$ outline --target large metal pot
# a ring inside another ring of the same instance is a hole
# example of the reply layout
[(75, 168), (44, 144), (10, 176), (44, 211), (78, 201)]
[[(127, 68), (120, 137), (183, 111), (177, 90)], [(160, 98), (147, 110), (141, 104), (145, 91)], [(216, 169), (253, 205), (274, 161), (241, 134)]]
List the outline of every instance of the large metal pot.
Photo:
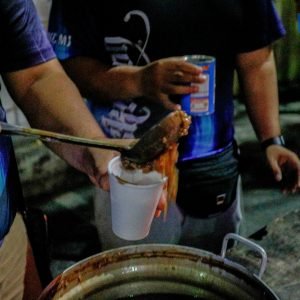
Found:
[[(261, 279), (266, 266), (266, 256), (264, 250), (256, 244), (237, 235), (229, 234), (224, 239), (221, 257), (208, 252), (193, 248), (175, 245), (149, 244), (125, 247), (103, 252), (88, 258), (76, 264), (65, 271), (52, 282), (43, 292), (39, 300), (54, 299), (67, 300), (72, 299), (99, 299), (103, 300), (110, 299), (207, 299), (237, 299), (241, 300), (260, 299), (279, 299), (273, 292)], [(261, 264), (258, 275), (249, 272), (245, 267), (228, 260), (225, 256), (229, 239), (235, 239), (244, 243), (261, 254)]]

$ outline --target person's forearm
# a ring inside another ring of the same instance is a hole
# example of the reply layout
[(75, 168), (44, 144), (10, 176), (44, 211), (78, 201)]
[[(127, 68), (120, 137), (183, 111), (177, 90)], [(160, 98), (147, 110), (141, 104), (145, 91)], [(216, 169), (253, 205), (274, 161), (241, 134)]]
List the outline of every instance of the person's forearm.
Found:
[(270, 52), (263, 52), (262, 56), (263, 60), (262, 64), (258, 59), (258, 63), (251, 66), (247, 66), (241, 71), (242, 85), (244, 91), (247, 110), (252, 124), (258, 138), (261, 141), (280, 135), (279, 110), (277, 80), (276, 71), (273, 54)]
[[(50, 72), (38, 72), (29, 80), (27, 74), (28, 70), (23, 70), (24, 74), (20, 72), (8, 75), (8, 87), (10, 82), (23, 82), (18, 88), (13, 88), (13, 97), (15, 101), (24, 113), (31, 125), (31, 126), (43, 129), (81, 136), (86, 137), (104, 136), (95, 120), (87, 108), (79, 92), (72, 81), (69, 79), (61, 68), (55, 66)], [(52, 64), (51, 69), (56, 62), (49, 62)]]
[(101, 62), (95, 59), (86, 57), (76, 57), (63, 62), (63, 64), (68, 74), (77, 85), (83, 95), (99, 104), (104, 105), (105, 102), (110, 103), (116, 100), (132, 100), (141, 97), (155, 103), (159, 103), (167, 109), (174, 110), (180, 109), (180, 106), (172, 101), (169, 96), (172, 95), (181, 95), (198, 92), (197, 84), (204, 82), (206, 78), (202, 73), (203, 70), (198, 66), (188, 63), (181, 57), (170, 57), (154, 61), (144, 66), (134, 66), (126, 65), (110, 67), (112, 66), (106, 66)]
[[(12, 73), (5, 76), (5, 81), (15, 101), (24, 113), (32, 127), (88, 138), (104, 137), (104, 135), (96, 121), (87, 108), (78, 90), (70, 79), (66, 75), (60, 65), (55, 61), (25, 70)], [(85, 148), (74, 145), (59, 143), (47, 143), (50, 148), (74, 167), (87, 173), (90, 173), (89, 166), (86, 162), (89, 155), (87, 151), (83, 151)]]
[(95, 99), (101, 99), (101, 103), (110, 102), (116, 100), (123, 99), (123, 100), (135, 98), (142, 96), (142, 92), (140, 90), (140, 80), (139, 73), (140, 67), (127, 65), (114, 67), (106, 66), (99, 61), (88, 57), (77, 57), (63, 62), (63, 65), (68, 74), (77, 85), (84, 97)]

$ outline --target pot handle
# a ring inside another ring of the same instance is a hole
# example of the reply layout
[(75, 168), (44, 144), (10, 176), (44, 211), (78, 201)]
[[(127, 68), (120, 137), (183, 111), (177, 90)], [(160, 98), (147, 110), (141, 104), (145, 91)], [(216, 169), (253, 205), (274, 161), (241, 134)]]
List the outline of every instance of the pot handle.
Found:
[(224, 260), (226, 254), (228, 242), (231, 239), (238, 241), (247, 246), (261, 255), (261, 262), (259, 271), (257, 276), (260, 280), (262, 276), (266, 269), (267, 261), (267, 255), (265, 251), (262, 247), (251, 241), (237, 234), (231, 233), (229, 233), (224, 237), (221, 252), (221, 256)]

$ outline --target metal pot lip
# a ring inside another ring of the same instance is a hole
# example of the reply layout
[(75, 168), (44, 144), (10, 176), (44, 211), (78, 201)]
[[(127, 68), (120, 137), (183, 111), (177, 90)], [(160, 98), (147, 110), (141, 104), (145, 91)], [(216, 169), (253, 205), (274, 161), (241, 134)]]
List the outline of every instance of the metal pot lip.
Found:
[[(112, 259), (107, 259), (107, 264), (113, 263), (114, 259), (119, 259), (121, 256), (125, 258), (122, 260), (132, 259), (142, 257), (148, 258), (155, 257), (159, 256), (165, 258), (169, 257), (180, 258), (187, 258), (196, 262), (200, 261), (205, 264), (212, 264), (221, 267), (227, 266), (245, 273), (246, 275), (253, 276), (253, 274), (244, 266), (221, 256), (205, 250), (197, 248), (187, 246), (171, 244), (162, 244), (151, 243), (147, 244), (130, 245), (103, 251), (95, 254), (84, 259), (79, 261), (63, 271), (62, 275), (74, 270), (75, 269), (80, 269), (84, 265), (88, 263), (93, 260), (110, 258)], [(254, 277), (260, 280), (257, 276)]]
[(125, 246), (103, 251), (90, 256), (74, 264), (65, 270), (62, 274), (66, 273), (75, 268), (80, 267), (86, 263), (92, 260), (99, 258), (113, 256), (118, 256), (118, 257), (126, 255), (128, 257), (136, 257), (140, 256), (144, 253), (147, 257), (151, 257), (151, 253), (157, 257), (158, 252), (161, 256), (165, 256), (169, 253), (181, 253), (184, 255), (204, 256), (211, 257), (219, 258), (220, 256), (205, 250), (195, 248), (187, 246), (177, 245), (173, 244), (153, 243), (145, 244), (133, 245)]
[[(255, 286), (259, 286), (265, 290), (274, 300), (280, 300), (270, 287), (254, 274), (253, 274), (245, 267), (228, 259), (202, 249), (179, 245), (169, 244), (141, 244), (139, 245), (133, 245), (121, 247), (97, 253), (78, 262), (68, 268), (53, 280), (43, 292), (41, 296), (51, 294), (59, 285), (61, 280), (70, 274), (75, 273), (77, 274), (88, 265), (93, 265), (94, 263), (98, 266), (100, 265), (104, 267), (115, 262), (126, 261), (130, 259), (151, 258), (167, 258), (186, 259), (204, 264), (221, 269), (232, 274), (238, 278), (243, 278), (247, 281), (249, 281)], [(41, 297), (40, 299), (49, 299)]]

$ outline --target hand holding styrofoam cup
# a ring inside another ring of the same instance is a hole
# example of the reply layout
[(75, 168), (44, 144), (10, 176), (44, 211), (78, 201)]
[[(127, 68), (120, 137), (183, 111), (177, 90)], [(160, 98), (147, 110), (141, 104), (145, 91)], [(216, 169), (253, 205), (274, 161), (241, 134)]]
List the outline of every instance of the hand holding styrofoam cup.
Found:
[(155, 171), (144, 173), (141, 169), (129, 170), (124, 169), (119, 156), (112, 159), (109, 163), (108, 167), (110, 186), (111, 209), (112, 221), (112, 231), (119, 237), (128, 240), (137, 240), (145, 238), (149, 232), (153, 218), (167, 178)]

